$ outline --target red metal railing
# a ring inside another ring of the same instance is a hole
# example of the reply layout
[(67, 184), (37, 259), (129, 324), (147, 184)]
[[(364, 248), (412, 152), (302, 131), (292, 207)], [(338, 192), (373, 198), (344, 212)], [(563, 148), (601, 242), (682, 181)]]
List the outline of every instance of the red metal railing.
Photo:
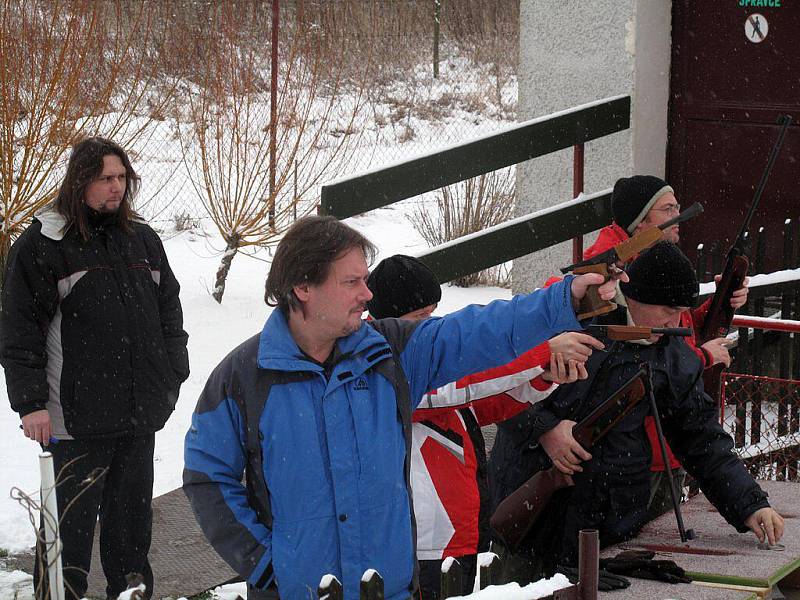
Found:
[[(574, 145), (573, 164), (573, 198), (577, 198), (584, 190), (584, 143)], [(579, 235), (572, 239), (573, 263), (580, 262), (583, 258), (583, 236)]]

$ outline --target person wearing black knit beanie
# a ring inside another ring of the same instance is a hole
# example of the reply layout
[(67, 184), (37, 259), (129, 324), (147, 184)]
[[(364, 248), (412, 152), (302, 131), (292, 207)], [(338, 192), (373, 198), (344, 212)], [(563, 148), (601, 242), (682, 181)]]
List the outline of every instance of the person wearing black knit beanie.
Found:
[[(646, 227), (657, 226), (678, 215), (681, 208), (672, 188), (661, 178), (650, 175), (636, 175), (617, 179), (612, 192), (612, 210), (613, 222), (601, 230), (594, 244), (587, 248), (583, 255), (584, 259), (591, 258), (628, 239)], [(700, 360), (704, 368), (710, 368), (716, 364), (730, 364), (731, 358), (724, 338), (711, 339), (699, 346), (693, 335), (684, 339)], [(663, 463), (658, 445), (654, 444), (652, 450), (653, 462), (651, 466), (654, 478), (654, 488), (649, 510), (651, 518), (669, 507), (662, 500), (669, 497), (669, 489), (664, 478), (658, 479), (666, 467)], [(694, 327), (694, 323), (703, 323), (711, 303), (710, 299), (695, 309), (695, 303), (679, 303), (674, 306), (692, 307), (691, 311), (684, 311), (678, 322), (682, 327)], [(735, 310), (744, 305), (747, 299), (749, 279), (745, 279), (743, 286), (734, 292), (730, 305)], [(676, 245), (679, 241), (679, 225), (667, 229), (665, 238)], [(670, 468), (676, 473), (682, 473), (679, 462), (670, 452)], [(635, 296), (644, 290), (628, 287), (634, 305), (637, 301)], [(655, 427), (651, 420), (646, 423), (649, 434), (654, 435)], [(690, 266), (687, 258), (679, 263)], [(671, 276), (665, 273), (665, 279)], [(689, 281), (681, 278), (677, 281)]]
[[(673, 188), (662, 179), (649, 175), (636, 175), (628, 178), (621, 178), (615, 183), (612, 194), (612, 214), (615, 223), (625, 230), (628, 235), (633, 235), (643, 227), (659, 225), (678, 214), (681, 208), (675, 197)], [(677, 226), (670, 229), (670, 241), (677, 243), (679, 239), (679, 231)]]
[(413, 318), (425, 318), (431, 315), (441, 298), (442, 293), (439, 282), (435, 275), (424, 263), (413, 257), (398, 254), (382, 260), (370, 273), (367, 284), (374, 297), (367, 303), (367, 309), (373, 318), (398, 318), (406, 316)]
[(627, 269), (629, 281), (620, 283), (620, 288), (626, 299), (642, 304), (667, 306), (684, 310), (696, 306), (699, 292), (699, 285), (694, 269), (689, 261), (676, 245), (663, 240), (640, 255)]
[[(557, 461), (575, 442), (571, 429), (638, 373), (644, 363), (649, 366), (649, 390), (660, 413), (665, 439), (675, 450), (685, 468), (727, 522), (741, 533), (750, 530), (760, 542), (766, 537), (771, 545), (780, 540), (784, 530), (784, 518), (769, 505), (768, 497), (732, 450), (733, 440), (719, 425), (719, 412), (703, 388), (701, 364), (687, 344), (679, 337), (654, 335), (650, 340), (615, 341), (599, 336), (608, 345), (607, 352), (590, 356), (586, 364), (588, 378), (561, 386), (547, 398), (531, 407), (521, 432), (530, 448), (542, 447), (555, 468), (566, 474)], [(653, 442), (646, 425), (651, 412), (646, 399), (592, 446), (590, 458), (580, 462), (581, 473), (573, 478), (573, 485), (545, 508), (536, 527), (527, 543), (543, 564), (543, 575), (548, 576), (560, 566), (575, 567), (578, 561), (578, 532), (583, 529), (598, 529), (600, 547), (635, 537), (645, 523), (655, 516), (650, 512), (656, 499), (663, 480), (669, 488), (669, 478), (650, 470)], [(698, 302), (698, 282), (690, 262), (673, 243), (662, 241), (638, 256), (627, 268), (629, 281), (618, 284), (627, 304), (597, 318), (598, 324), (649, 327), (677, 327), (685, 310)], [(519, 478), (523, 481), (548, 468), (551, 463), (520, 459), (515, 465), (523, 471)], [(659, 574), (641, 569), (635, 576), (656, 579)]]

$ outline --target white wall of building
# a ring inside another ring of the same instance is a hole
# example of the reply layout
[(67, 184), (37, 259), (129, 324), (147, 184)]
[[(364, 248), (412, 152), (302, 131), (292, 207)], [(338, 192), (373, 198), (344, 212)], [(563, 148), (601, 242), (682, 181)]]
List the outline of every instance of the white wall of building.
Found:
[[(632, 129), (586, 143), (585, 148), (585, 192), (594, 192), (612, 187), (617, 178), (638, 172), (663, 176), (665, 164), (670, 53), (671, 0), (520, 0), (519, 120), (526, 120), (590, 101), (621, 94), (632, 95)], [(572, 199), (572, 150), (568, 149), (520, 164), (517, 173), (518, 216)], [(565, 243), (514, 261), (514, 292), (525, 292), (539, 285), (560, 267), (571, 262), (571, 243)], [(594, 234), (585, 236), (586, 245), (594, 240)]]

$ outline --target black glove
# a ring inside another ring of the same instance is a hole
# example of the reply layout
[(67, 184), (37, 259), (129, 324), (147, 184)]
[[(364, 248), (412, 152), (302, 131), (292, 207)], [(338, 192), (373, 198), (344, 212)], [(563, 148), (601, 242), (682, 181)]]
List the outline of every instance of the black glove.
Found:
[[(616, 575), (604, 570), (600, 569), (598, 573), (598, 591), (609, 591), (628, 588), (630, 585), (630, 581), (623, 577)], [(556, 571), (565, 575), (572, 584), (578, 583), (578, 568), (563, 566), (557, 566)]]
[(600, 559), (600, 568), (616, 574), (625, 575), (636, 578), (655, 580), (671, 583), (689, 583), (693, 580), (686, 576), (685, 570), (670, 560), (653, 560), (655, 553), (651, 551), (639, 550), (629, 550), (621, 553), (612, 558)]

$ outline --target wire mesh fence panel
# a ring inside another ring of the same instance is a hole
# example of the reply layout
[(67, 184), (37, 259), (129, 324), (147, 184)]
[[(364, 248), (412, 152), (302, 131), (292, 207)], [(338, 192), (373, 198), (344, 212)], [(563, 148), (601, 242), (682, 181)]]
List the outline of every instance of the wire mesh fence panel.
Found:
[[(318, 81), (317, 98), (335, 97), (335, 102), (345, 107), (357, 101), (362, 105), (354, 122), (341, 127), (331, 122), (325, 135), (314, 139), (311, 147), (301, 150), (317, 153), (333, 147), (342, 136), (355, 138), (352, 150), (323, 179), (329, 181), (410, 158), (496, 131), (516, 120), (519, 7), (515, 0), (486, 3), (481, 0), (442, 3), (436, 15), (431, 2), (419, 0), (391, 0), (379, 3), (352, 0), (281, 2), (278, 88), (293, 84), (283, 76), (300, 68), (290, 67), (298, 47), (302, 66), (319, 57), (326, 66)], [(162, 229), (192, 226), (208, 215), (203, 205), (204, 176), (192, 162), (183, 160), (192, 141), (186, 130), (208, 127), (208, 114), (191, 110), (191, 96), (206, 85), (204, 76), (213, 55), (211, 39), (205, 29), (193, 29), (194, 21), (185, 15), (172, 16), (182, 34), (189, 32), (203, 59), (192, 63), (188, 86), (183, 88), (153, 135), (140, 145), (137, 166), (144, 176), (139, 211)], [(255, 71), (256, 94), (269, 90), (270, 3), (246, 4), (249, 17), (235, 40), (240, 52), (251, 51), (259, 57), (246, 67)], [(313, 108), (308, 114), (279, 101), (277, 129), (284, 131), (296, 130), (320, 118)], [(269, 104), (253, 103), (250, 118), (269, 127)], [(319, 198), (319, 186), (305, 191), (303, 199), (314, 204)], [(238, 18), (234, 15), (212, 13), (203, 18), (216, 22)], [(432, 193), (405, 202), (426, 205), (435, 201)], [(174, 69), (175, 56), (163, 54), (164, 70)], [(293, 187), (293, 173), (287, 169), (284, 186)]]
[[(52, 200), (73, 142), (90, 135), (110, 136), (129, 152), (142, 186), (134, 208), (163, 234), (201, 226), (210, 233), (215, 229), (224, 240), (242, 239), (252, 246), (269, 246), (291, 221), (316, 207), (322, 183), (411, 158), (505, 128), (516, 121), (519, 0), (435, 2), (428, 0), (281, 0), (279, 22), (273, 19), (272, 2), (239, 0), (220, 3), (165, 3), (154, 0), (133, 3), (117, 0), (103, 3), (104, 18), (88, 18), (99, 9), (89, 0), (61, 4), (44, 0), (10, 0), (9, 10), (19, 22), (41, 13), (33, 25), (52, 23), (54, 41), (66, 35), (62, 20), (94, 24), (89, 33), (76, 25), (77, 38), (104, 40), (120, 54), (95, 52), (93, 85), (107, 85), (106, 97), (86, 104), (87, 78), (81, 52), (62, 70), (73, 78), (70, 101), (53, 103), (71, 107), (45, 136), (17, 136), (16, 140), (39, 140), (38, 153), (56, 157), (32, 179), (33, 170), (17, 163), (32, 150), (14, 147), (7, 160), (18, 171), (8, 189), (0, 190), (0, 220), (9, 232), (0, 238), (0, 261), (40, 204)], [(23, 77), (29, 54), (24, 47), (6, 67), (23, 98), (30, 83)], [(269, 205), (269, 240), (241, 229), (263, 203)], [(47, 190), (27, 194), (15, 206), (18, 219), (10, 219), (8, 205), (20, 188), (29, 189), (49, 177)], [(436, 210), (435, 192), (404, 201), (399, 208), (404, 215), (418, 205)], [(26, 111), (6, 110), (7, 126), (25, 129), (24, 114), (33, 115), (33, 107)], [(36, 45), (37, 55), (58, 59), (62, 43)], [(6, 19), (0, 39), (14, 39), (14, 20)], [(262, 139), (271, 137), (269, 156), (261, 157)], [(290, 220), (275, 222), (272, 216), (282, 208)], [(115, 84), (107, 84), (107, 71), (116, 73)], [(40, 103), (43, 115), (52, 112), (48, 102)], [(271, 58), (276, 57), (276, 79), (272, 80)], [(276, 109), (266, 101), (277, 91)], [(143, 57), (130, 68), (126, 57)], [(268, 168), (269, 187), (260, 185)], [(227, 135), (237, 141), (223, 148)], [(135, 16), (139, 34), (129, 26)]]
[(732, 373), (724, 373), (722, 380), (722, 391), (720, 397), (720, 419), (723, 427), (734, 439), (734, 450), (745, 463), (756, 478), (783, 481), (798, 481), (798, 469), (800, 461), (800, 383), (796, 380)]

